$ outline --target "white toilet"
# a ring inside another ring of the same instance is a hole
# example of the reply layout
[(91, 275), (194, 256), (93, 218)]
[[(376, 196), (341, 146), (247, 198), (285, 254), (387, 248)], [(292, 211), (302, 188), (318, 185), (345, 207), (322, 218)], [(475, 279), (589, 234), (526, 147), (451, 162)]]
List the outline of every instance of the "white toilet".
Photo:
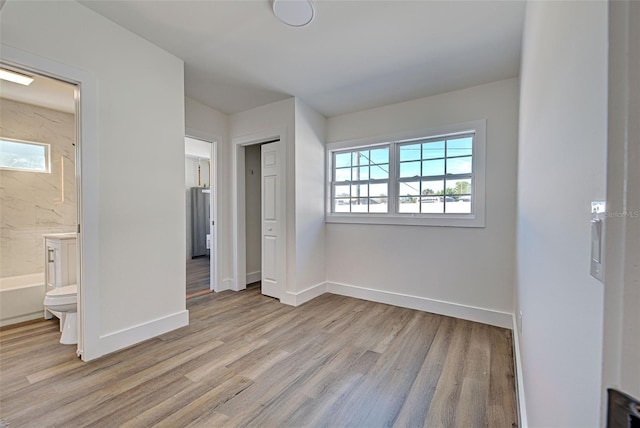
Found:
[(44, 305), (46, 309), (52, 312), (60, 318), (61, 328), (62, 334), (60, 340), (60, 344), (77, 344), (77, 284), (65, 286), (56, 288), (46, 293), (44, 301)]

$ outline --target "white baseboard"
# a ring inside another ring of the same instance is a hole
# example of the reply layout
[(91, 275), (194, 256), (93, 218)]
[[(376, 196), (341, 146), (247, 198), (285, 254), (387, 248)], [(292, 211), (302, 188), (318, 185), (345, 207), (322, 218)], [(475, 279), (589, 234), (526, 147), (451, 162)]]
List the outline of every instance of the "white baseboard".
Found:
[(232, 278), (225, 278), (219, 283), (214, 291), (219, 292), (233, 289), (234, 283), (234, 282)]
[(261, 271), (254, 271), (256, 272), (247, 273), (246, 276), (246, 285), (251, 284), (256, 282), (261, 281), (262, 278)]
[(281, 301), (282, 303), (293, 306), (298, 306), (319, 296), (327, 292), (327, 283), (323, 282), (297, 292), (286, 292)]
[(119, 350), (165, 333), (189, 325), (189, 314), (188, 309), (180, 312), (163, 317), (125, 329), (100, 336), (99, 340), (101, 353), (99, 355), (104, 355)]
[(504, 328), (511, 329), (513, 325), (512, 319), (513, 315), (509, 313), (471, 306), (410, 295), (361, 287), (333, 282), (327, 282), (327, 292), (382, 303), (444, 315), (496, 326)]
[(514, 313), (512, 319), (512, 333), (514, 352), (514, 365), (516, 380), (516, 393), (519, 421), (519, 428), (528, 428), (528, 423), (526, 407), (523, 375), (521, 357), (520, 353), (519, 332), (516, 316)]
[(0, 326), (5, 326), (19, 323), (36, 319), (43, 318), (43, 311), (42, 309), (37, 312), (7, 318), (0, 320)]

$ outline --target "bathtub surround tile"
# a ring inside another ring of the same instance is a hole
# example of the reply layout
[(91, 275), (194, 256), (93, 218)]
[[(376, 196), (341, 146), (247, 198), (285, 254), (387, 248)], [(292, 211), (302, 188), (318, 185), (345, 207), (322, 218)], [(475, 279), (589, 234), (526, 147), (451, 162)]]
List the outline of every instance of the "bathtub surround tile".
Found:
[(72, 114), (57, 111), (5, 99), (0, 99), (0, 137), (38, 142), (50, 144), (51, 173), (46, 173), (0, 170), (0, 260), (0, 277), (5, 277), (44, 272), (44, 243), (42, 235), (48, 233), (61, 233), (75, 230), (76, 218), (75, 157), (75, 120)]

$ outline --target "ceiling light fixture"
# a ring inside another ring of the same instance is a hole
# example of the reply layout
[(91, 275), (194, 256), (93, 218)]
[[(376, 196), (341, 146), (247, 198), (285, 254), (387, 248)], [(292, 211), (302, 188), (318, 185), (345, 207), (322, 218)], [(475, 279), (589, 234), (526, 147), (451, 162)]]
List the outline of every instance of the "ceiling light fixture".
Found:
[(9, 81), (23, 85), (28, 86), (33, 82), (33, 78), (24, 74), (4, 69), (0, 68), (0, 79)]
[(311, 0), (273, 0), (273, 11), (276, 17), (282, 22), (287, 25), (295, 27), (301, 27), (310, 23), (314, 17), (314, 8)]

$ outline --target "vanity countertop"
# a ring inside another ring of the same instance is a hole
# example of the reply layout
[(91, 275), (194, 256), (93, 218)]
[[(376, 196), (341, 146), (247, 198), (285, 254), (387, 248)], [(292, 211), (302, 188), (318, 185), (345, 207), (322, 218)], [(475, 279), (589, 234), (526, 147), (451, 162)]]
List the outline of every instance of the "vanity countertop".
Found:
[(76, 237), (76, 233), (72, 232), (68, 233), (59, 233), (43, 234), (44, 239), (45, 238), (56, 239), (75, 239)]

